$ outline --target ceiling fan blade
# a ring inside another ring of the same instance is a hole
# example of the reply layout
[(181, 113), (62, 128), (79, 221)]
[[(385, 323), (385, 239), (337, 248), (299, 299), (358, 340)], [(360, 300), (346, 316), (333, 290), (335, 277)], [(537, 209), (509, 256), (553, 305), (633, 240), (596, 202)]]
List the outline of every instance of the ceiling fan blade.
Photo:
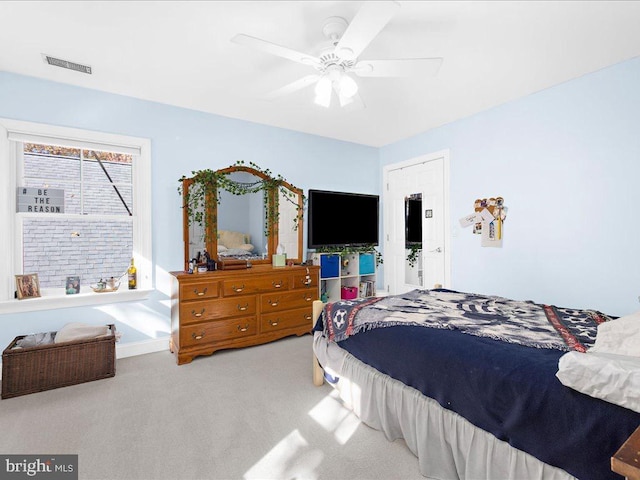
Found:
[(366, 60), (358, 62), (350, 71), (361, 77), (410, 77), (417, 76), (424, 77), (435, 76), (438, 72), (443, 61), (443, 58), (418, 58), (416, 59), (375, 60)]
[(320, 59), (310, 55), (260, 39), (243, 34), (236, 34), (231, 40), (231, 41), (240, 45), (247, 46), (277, 56), (299, 63), (315, 67), (321, 64)]
[(400, 4), (394, 1), (373, 1), (364, 3), (347, 28), (336, 47), (335, 52), (339, 57), (349, 60), (357, 58), (360, 54), (398, 11)]
[(321, 77), (318, 75), (313, 74), (301, 78), (280, 88), (270, 92), (261, 97), (267, 100), (271, 100), (293, 93), (317, 82)]

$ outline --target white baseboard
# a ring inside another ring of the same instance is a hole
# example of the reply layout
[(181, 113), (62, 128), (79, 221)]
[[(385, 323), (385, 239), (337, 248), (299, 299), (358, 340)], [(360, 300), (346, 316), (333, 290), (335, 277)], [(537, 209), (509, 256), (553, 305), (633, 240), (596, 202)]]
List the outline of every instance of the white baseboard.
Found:
[(126, 343), (120, 345), (116, 343), (116, 358), (119, 359), (139, 355), (164, 351), (169, 349), (169, 336), (161, 338), (136, 342)]

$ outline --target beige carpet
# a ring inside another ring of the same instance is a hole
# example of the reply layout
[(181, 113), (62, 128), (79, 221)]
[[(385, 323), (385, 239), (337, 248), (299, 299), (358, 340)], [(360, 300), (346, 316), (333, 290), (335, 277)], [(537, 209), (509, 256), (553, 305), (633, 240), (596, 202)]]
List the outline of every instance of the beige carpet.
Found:
[(314, 387), (311, 380), (311, 336), (289, 338), (265, 345), (243, 349), (217, 352), (209, 357), (199, 357), (190, 364), (177, 366), (169, 351), (118, 360), (114, 378), (4, 400), (0, 401), (0, 451), (4, 454), (79, 454), (79, 479), (424, 479), (419, 473), (417, 460), (401, 441), (388, 442), (382, 433), (364, 425), (339, 403), (330, 386)]

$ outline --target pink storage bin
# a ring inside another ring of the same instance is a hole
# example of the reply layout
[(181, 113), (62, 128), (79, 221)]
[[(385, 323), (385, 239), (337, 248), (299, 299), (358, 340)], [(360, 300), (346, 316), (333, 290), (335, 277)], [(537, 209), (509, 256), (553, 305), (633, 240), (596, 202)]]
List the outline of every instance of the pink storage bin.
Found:
[(357, 287), (353, 287), (343, 286), (341, 289), (341, 297), (343, 300), (347, 300), (356, 299), (358, 294), (358, 289)]

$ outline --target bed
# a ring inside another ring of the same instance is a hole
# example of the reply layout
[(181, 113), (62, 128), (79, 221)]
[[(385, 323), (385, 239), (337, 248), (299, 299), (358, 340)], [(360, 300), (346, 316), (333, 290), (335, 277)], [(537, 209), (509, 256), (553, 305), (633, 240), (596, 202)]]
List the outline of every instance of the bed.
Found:
[[(368, 425), (383, 432), (389, 441), (402, 438), (417, 457), (421, 475), (436, 479), (534, 479), (621, 479), (610, 468), (612, 456), (640, 424), (640, 407), (636, 404), (629, 406), (612, 397), (599, 398), (563, 384), (558, 375), (561, 359), (594, 357), (602, 325), (612, 325), (619, 321), (594, 310), (578, 310), (442, 289), (418, 290), (395, 296), (315, 305), (314, 350), (314, 383), (321, 384), (324, 377), (338, 391), (343, 401)], [(631, 389), (626, 377), (611, 392), (619, 397), (620, 390)], [(633, 375), (638, 376), (639, 369), (632, 364)]]
[(250, 235), (242, 232), (223, 230), (219, 230), (217, 236), (217, 254), (220, 259), (231, 259), (252, 260), (263, 259), (265, 254), (257, 252), (253, 244), (251, 244), (251, 239)]

